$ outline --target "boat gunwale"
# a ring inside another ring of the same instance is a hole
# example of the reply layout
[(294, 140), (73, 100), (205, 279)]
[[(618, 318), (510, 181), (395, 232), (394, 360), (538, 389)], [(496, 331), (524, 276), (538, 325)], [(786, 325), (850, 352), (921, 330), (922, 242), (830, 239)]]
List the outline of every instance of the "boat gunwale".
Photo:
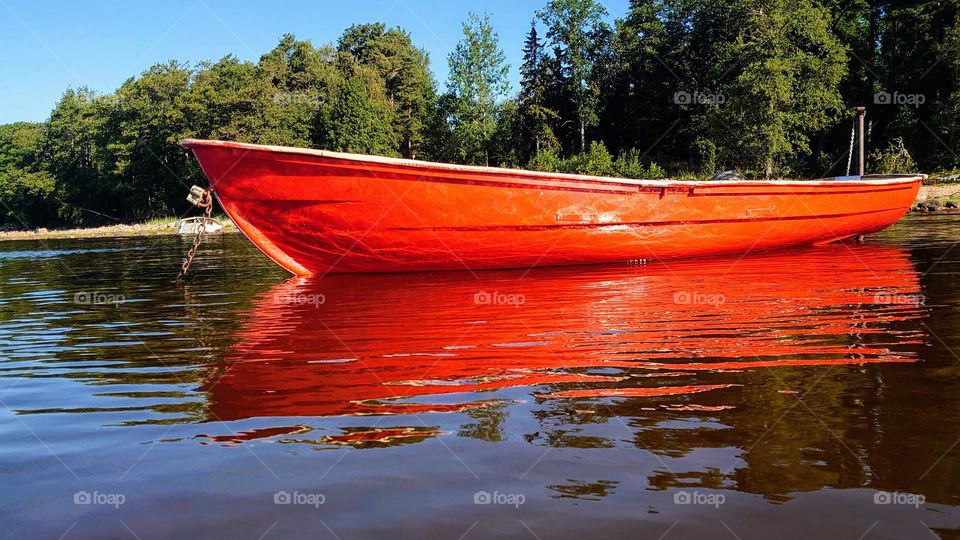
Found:
[(179, 144), (183, 147), (191, 150), (197, 147), (212, 147), (337, 159), (362, 163), (388, 165), (400, 167), (478, 173), (499, 176), (512, 176), (603, 184), (612, 186), (621, 185), (662, 188), (764, 187), (775, 186), (844, 187), (855, 187), (867, 185), (891, 185), (911, 183), (926, 179), (927, 175), (922, 173), (908, 174), (867, 175), (849, 180), (839, 180), (835, 177), (804, 180), (715, 180), (699, 181), (660, 179), (634, 179), (536, 171), (521, 169), (490, 167), (426, 161), (294, 147), (245, 143), (232, 141), (197, 139), (183, 139)]

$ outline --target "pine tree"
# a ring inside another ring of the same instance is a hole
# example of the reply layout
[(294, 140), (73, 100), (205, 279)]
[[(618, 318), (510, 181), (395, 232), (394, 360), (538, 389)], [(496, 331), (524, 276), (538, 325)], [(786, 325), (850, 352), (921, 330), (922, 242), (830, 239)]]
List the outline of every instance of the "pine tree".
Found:
[(532, 140), (532, 155), (539, 154), (543, 148), (555, 149), (559, 146), (550, 123), (559, 117), (558, 113), (547, 105), (547, 80), (550, 75), (547, 71), (543, 46), (539, 38), (536, 26), (536, 20), (533, 20), (523, 48), (523, 62), (520, 68), (520, 90), (518, 98), (520, 121), (523, 127), (523, 139)]
[[(661, 0), (631, 0), (629, 13), (617, 22), (612, 44), (614, 57), (602, 89), (599, 129), (608, 145), (619, 152), (637, 148), (669, 151), (679, 130), (674, 129), (680, 112), (673, 102), (673, 95), (683, 85), (682, 64), (675, 51), (666, 27), (673, 16)], [(684, 56), (689, 52), (683, 48)]]

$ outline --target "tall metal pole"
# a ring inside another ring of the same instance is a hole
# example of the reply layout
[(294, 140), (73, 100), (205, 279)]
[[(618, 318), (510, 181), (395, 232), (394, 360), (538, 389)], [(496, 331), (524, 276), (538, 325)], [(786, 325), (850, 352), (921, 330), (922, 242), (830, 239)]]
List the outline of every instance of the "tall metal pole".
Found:
[(859, 176), (863, 176), (865, 171), (864, 154), (865, 145), (864, 136), (864, 127), (866, 107), (856, 107), (858, 123), (857, 124), (858, 154), (858, 172)]

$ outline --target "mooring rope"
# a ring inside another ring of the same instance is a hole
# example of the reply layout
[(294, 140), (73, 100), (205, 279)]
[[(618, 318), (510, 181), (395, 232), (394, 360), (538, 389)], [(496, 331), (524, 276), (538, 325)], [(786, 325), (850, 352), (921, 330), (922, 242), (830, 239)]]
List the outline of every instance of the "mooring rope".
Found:
[(849, 176), (852, 162), (852, 156), (854, 145), (856, 130), (856, 119), (854, 119), (852, 125), (850, 141), (848, 156), (848, 161), (846, 171), (846, 176)]

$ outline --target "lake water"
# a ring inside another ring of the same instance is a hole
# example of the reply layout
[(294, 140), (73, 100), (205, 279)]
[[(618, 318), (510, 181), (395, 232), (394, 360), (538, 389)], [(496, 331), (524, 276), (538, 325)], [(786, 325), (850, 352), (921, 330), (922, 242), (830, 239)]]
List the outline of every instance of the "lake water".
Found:
[(172, 283), (189, 240), (176, 237), (0, 243), (0, 537), (94, 538), (229, 537), (242, 538), (480, 538), (498, 535), (518, 538), (697, 537), (726, 538), (960, 538), (960, 282), (959, 215), (912, 216), (864, 243), (709, 260), (510, 271), (327, 277), (318, 281), (291, 280), (237, 234), (206, 240), (184, 289)]

